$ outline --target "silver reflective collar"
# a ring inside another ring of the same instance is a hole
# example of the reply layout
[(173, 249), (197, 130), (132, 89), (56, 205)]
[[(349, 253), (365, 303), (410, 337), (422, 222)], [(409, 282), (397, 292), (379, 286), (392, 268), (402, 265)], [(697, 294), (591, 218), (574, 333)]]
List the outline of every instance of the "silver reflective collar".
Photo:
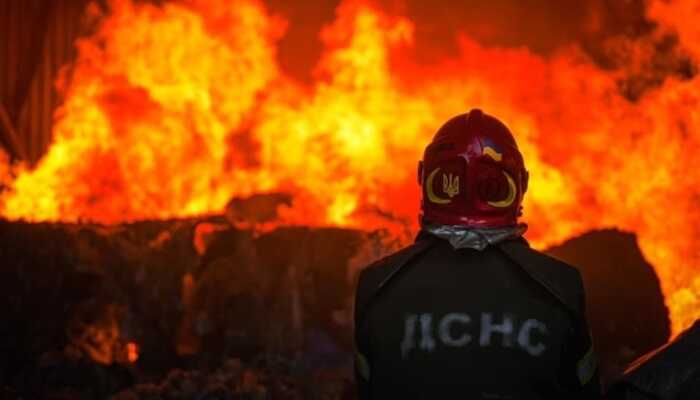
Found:
[(483, 250), (489, 245), (497, 244), (506, 240), (522, 236), (527, 229), (527, 225), (525, 224), (492, 228), (478, 228), (455, 225), (441, 225), (428, 222), (423, 222), (422, 229), (431, 234), (448, 241), (455, 249), (469, 248), (479, 250)]

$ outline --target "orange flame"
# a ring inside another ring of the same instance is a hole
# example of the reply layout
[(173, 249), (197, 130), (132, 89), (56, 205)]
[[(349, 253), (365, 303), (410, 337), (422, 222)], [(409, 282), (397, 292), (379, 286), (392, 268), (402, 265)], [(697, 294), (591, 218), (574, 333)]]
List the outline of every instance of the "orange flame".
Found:
[[(287, 22), (269, 15), (262, 3), (252, 0), (194, 0), (166, 3), (160, 6), (113, 0), (95, 35), (78, 43), (79, 57), (72, 69), (72, 79), (64, 84), (66, 99), (56, 117), (53, 146), (34, 170), (21, 170), (0, 199), (0, 211), (5, 218), (38, 221), (92, 221), (110, 224), (149, 218), (180, 217), (220, 212), (231, 197), (270, 192), (293, 193), (294, 205), (280, 209), (283, 223), (377, 228), (404, 224), (414, 228), (419, 193), (415, 180), (415, 165), (435, 129), (449, 117), (478, 106), (504, 120), (516, 134), (532, 175), (524, 213), (532, 228), (527, 236), (539, 247), (555, 244), (591, 229), (613, 227), (637, 233), (643, 254), (656, 268), (670, 310), (674, 334), (700, 316), (700, 234), (700, 173), (695, 165), (700, 137), (697, 133), (700, 78), (683, 81), (668, 78), (660, 88), (649, 89), (639, 101), (632, 103), (619, 94), (615, 74), (599, 69), (574, 47), (545, 58), (521, 49), (485, 48), (467, 37), (461, 37), (461, 56), (424, 66), (412, 61), (413, 23), (358, 1), (346, 1), (337, 9), (337, 20), (320, 34), (326, 47), (311, 87), (294, 81), (278, 67), (275, 50)], [(668, 29), (678, 29), (682, 43), (699, 43), (696, 25), (675, 25), (675, 21), (693, 21), (679, 16), (700, 15), (688, 2), (652, 2), (649, 11)]]
[(139, 355), (139, 349), (138, 345), (134, 342), (128, 342), (126, 346), (127, 355), (127, 359), (129, 363), (134, 363), (138, 361)]

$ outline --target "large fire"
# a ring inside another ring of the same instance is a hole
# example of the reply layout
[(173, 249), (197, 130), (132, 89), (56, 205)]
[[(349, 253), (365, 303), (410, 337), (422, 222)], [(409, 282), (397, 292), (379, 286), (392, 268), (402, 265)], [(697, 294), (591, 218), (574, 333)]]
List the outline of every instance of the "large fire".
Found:
[[(637, 233), (643, 254), (657, 269), (676, 334), (700, 316), (700, 172), (698, 168), (700, 77), (682, 81), (671, 77), (633, 102), (620, 94), (616, 73), (602, 70), (574, 46), (545, 58), (521, 49), (486, 48), (467, 37), (461, 37), (461, 57), (420, 64), (411, 56), (415, 25), (406, 18), (391, 16), (364, 2), (346, 1), (337, 10), (337, 20), (320, 33), (326, 49), (317, 67), (313, 85), (297, 82), (282, 70), (276, 58), (276, 41), (283, 36), (287, 22), (269, 14), (262, 2), (251, 0), (187, 0), (154, 5), (113, 0), (108, 12), (91, 11), (100, 21), (94, 36), (78, 41), (79, 57), (60, 84), (66, 99), (56, 116), (53, 145), (35, 169), (0, 166), (8, 189), (0, 195), (0, 214), (6, 218), (36, 221), (87, 221), (110, 224), (143, 219), (182, 217), (220, 212), (231, 198), (271, 192), (292, 193), (295, 202), (280, 210), (282, 223), (345, 226), (371, 229), (404, 226), (415, 229), (419, 191), (415, 181), (416, 160), (438, 126), (451, 116), (477, 106), (505, 121), (517, 136), (531, 173), (531, 189), (526, 198), (525, 217), (530, 223), (529, 239), (538, 247), (555, 244), (591, 229), (612, 227)], [(694, 55), (700, 56), (698, 27), (688, 15), (700, 15), (690, 0), (683, 2), (651, 2), (648, 13), (663, 29), (678, 30), (681, 43)]]

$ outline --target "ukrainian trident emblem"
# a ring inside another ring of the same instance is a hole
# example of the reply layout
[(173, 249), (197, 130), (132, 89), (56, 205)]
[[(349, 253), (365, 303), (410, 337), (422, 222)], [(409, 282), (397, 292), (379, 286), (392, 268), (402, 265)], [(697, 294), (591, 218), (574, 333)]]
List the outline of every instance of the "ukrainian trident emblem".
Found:
[(443, 192), (451, 198), (459, 194), (459, 176), (454, 175), (450, 173), (451, 174), (443, 174)]
[(443, 173), (443, 184), (442, 188), (444, 193), (450, 197), (448, 198), (443, 198), (437, 195), (434, 191), (433, 183), (436, 176), (441, 168), (435, 168), (429, 175), (424, 186), (428, 200), (433, 203), (444, 205), (449, 204), (453, 201), (451, 199), (459, 193), (459, 176), (457, 175)]

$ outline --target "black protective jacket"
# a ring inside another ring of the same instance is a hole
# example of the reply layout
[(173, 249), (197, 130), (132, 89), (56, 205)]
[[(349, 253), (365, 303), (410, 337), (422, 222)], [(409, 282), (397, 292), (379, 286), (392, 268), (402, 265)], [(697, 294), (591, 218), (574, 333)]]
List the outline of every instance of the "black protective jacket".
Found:
[(361, 399), (598, 399), (600, 391), (590, 335), (584, 315), (584, 292), (578, 271), (564, 263), (532, 250), (523, 239), (512, 240), (480, 251), (469, 249), (454, 250), (448, 242), (421, 232), (415, 244), (371, 265), (361, 273), (357, 290), (355, 316), (356, 376)]
[(672, 342), (642, 357), (630, 366), (622, 379), (610, 388), (607, 398), (611, 400), (700, 400), (700, 320), (680, 335)]

